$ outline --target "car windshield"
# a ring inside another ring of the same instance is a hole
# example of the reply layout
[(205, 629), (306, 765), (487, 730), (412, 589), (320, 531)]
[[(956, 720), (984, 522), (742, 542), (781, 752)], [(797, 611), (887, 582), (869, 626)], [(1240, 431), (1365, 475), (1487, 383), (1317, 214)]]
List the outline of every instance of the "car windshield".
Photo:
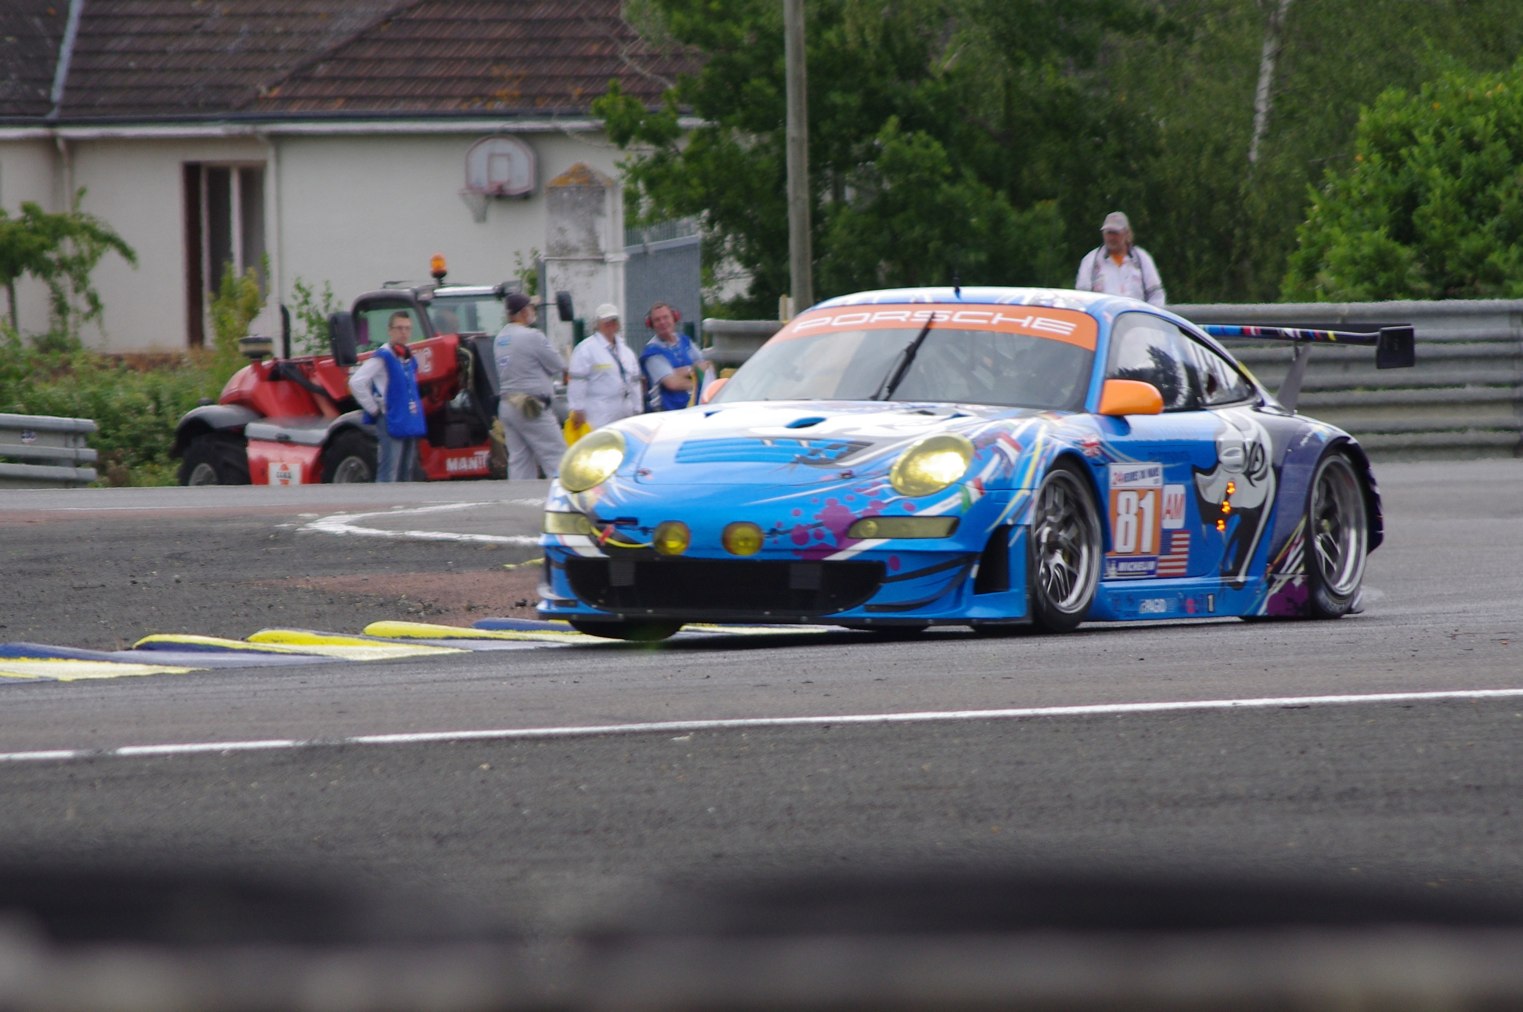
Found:
[(839, 330), (773, 339), (748, 360), (716, 395), (715, 401), (808, 399), (831, 400), (867, 400), (885, 398), (900, 402), (942, 402), (1068, 410), (1080, 409), (1086, 392), (1093, 358), (1092, 350), (1066, 341), (1017, 333), (939, 326), (933, 321), (906, 369), (890, 388), (889, 382), (923, 328)]

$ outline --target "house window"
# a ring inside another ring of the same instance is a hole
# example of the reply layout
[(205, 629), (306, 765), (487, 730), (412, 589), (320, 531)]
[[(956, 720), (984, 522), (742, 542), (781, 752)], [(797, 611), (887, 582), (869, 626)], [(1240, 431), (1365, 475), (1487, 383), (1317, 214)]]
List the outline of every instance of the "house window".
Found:
[(208, 316), (210, 304), (229, 266), (237, 276), (252, 268), (256, 271), (261, 290), (265, 291), (264, 260), (266, 248), (263, 165), (222, 165), (187, 163), (183, 168), (188, 342), (193, 347), (206, 346), (211, 331)]

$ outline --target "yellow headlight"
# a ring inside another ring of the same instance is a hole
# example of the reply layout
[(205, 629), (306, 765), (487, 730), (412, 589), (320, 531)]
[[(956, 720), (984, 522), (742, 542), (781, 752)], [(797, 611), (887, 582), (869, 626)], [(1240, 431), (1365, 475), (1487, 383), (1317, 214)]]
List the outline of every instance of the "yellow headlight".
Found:
[(737, 556), (750, 556), (755, 554), (761, 549), (763, 542), (763, 533), (758, 525), (748, 522), (735, 522), (726, 526), (722, 532), (721, 541), (726, 550)]
[(689, 548), (691, 537), (689, 529), (684, 523), (676, 521), (665, 521), (657, 525), (653, 538), (653, 547), (660, 555), (675, 556), (683, 554)]
[(923, 438), (908, 448), (893, 465), (890, 472), (891, 485), (902, 495), (914, 497), (929, 495), (942, 490), (963, 476), (972, 460), (974, 451), (972, 443), (960, 434), (943, 433)]
[(559, 475), (560, 486), (571, 492), (581, 492), (598, 485), (616, 472), (623, 461), (626, 451), (624, 436), (616, 430), (599, 429), (580, 439), (567, 451), (562, 460)]

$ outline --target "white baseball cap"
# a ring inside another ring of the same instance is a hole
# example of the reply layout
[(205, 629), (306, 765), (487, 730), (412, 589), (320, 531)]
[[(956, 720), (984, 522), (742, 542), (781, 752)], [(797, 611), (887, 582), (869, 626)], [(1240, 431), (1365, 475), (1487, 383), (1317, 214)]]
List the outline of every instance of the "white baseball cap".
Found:
[(598, 306), (595, 315), (595, 323), (601, 323), (610, 319), (619, 319), (621, 314), (617, 307), (609, 302)]
[(1130, 230), (1129, 220), (1124, 212), (1114, 211), (1106, 216), (1101, 227), (1101, 232), (1122, 232)]

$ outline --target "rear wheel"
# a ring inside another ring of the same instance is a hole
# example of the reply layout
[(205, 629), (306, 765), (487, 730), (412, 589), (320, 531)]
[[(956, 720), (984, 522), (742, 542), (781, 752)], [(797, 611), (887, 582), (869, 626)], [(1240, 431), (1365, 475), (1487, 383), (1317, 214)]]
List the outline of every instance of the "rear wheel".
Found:
[(374, 483), (377, 467), (377, 444), (372, 438), (356, 430), (349, 430), (339, 434), (322, 453), (322, 481), (326, 483)]
[(1306, 551), (1306, 566), (1311, 616), (1324, 619), (1338, 618), (1357, 607), (1368, 548), (1368, 513), (1364, 485), (1347, 456), (1333, 452), (1319, 461), (1313, 480), (1308, 503)]
[(1085, 617), (1096, 593), (1102, 548), (1100, 523), (1093, 493), (1085, 477), (1075, 465), (1060, 460), (1046, 476), (1036, 494), (1028, 544), (1028, 598), (1033, 626), (1048, 632), (1067, 632), (1077, 627)]
[(590, 636), (638, 642), (655, 642), (669, 638), (681, 628), (683, 623), (674, 621), (643, 620), (637, 621), (605, 621), (569, 619), (569, 624), (577, 631)]
[(205, 485), (246, 485), (250, 483), (246, 450), (243, 441), (235, 436), (217, 433), (206, 433), (196, 437), (186, 446), (179, 471), (179, 481), (184, 486)]

